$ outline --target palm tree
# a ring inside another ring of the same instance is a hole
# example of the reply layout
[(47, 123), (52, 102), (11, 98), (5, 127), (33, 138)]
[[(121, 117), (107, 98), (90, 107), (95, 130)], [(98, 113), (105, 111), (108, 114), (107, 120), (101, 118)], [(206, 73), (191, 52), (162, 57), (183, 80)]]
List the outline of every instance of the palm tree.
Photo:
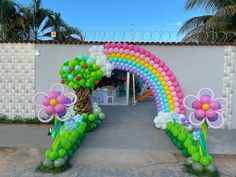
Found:
[(12, 40), (17, 38), (17, 34), (19, 30), (19, 27), (17, 22), (19, 18), (18, 11), (19, 11), (19, 7), (14, 1), (10, 0), (0, 0), (0, 40), (8, 40), (8, 39)]
[(186, 0), (185, 5), (185, 10), (191, 10), (199, 8), (209, 13), (209, 15), (205, 15), (194, 17), (184, 22), (178, 33), (181, 34), (186, 34), (182, 41), (197, 41), (195, 42), (203, 41), (232, 42), (236, 40), (236, 0)]
[(84, 40), (82, 35), (79, 29), (72, 27), (67, 24), (66, 23), (62, 18), (60, 13), (55, 13), (51, 15), (50, 15), (48, 20), (45, 26), (45, 28), (51, 28), (51, 30), (47, 33), (44, 35), (50, 37), (52, 31), (56, 32), (56, 37), (53, 39), (57, 40), (61, 40), (59, 41), (66, 40), (78, 40), (82, 41)]

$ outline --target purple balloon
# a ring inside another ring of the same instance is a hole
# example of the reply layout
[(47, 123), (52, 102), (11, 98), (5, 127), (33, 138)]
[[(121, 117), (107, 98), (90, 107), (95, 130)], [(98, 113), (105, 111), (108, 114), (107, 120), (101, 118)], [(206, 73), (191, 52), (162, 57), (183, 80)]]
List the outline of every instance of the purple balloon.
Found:
[(65, 101), (65, 104), (70, 104), (71, 102), (70, 98), (67, 97)]
[(66, 115), (66, 110), (65, 108), (62, 112), (58, 113), (58, 116), (61, 117), (62, 117)]
[(216, 121), (218, 118), (218, 114), (216, 114), (215, 117), (209, 118), (208, 116), (208, 120), (212, 122)]

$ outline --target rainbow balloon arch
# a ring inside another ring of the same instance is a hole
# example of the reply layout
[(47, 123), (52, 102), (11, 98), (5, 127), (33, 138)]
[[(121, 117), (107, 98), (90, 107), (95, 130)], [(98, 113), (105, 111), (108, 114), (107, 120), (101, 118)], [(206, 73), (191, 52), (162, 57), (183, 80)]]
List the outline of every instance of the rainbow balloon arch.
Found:
[[(155, 126), (164, 130), (186, 159), (186, 165), (190, 168), (192, 172), (201, 173), (217, 173), (216, 169), (213, 163), (212, 157), (208, 154), (206, 146), (207, 134), (208, 127), (219, 128), (223, 126), (224, 122), (224, 118), (220, 112), (227, 108), (227, 101), (222, 98), (215, 98), (212, 89), (204, 88), (199, 91), (198, 96), (190, 95), (184, 98), (180, 85), (173, 73), (166, 64), (153, 54), (146, 50), (137, 46), (124, 43), (106, 43), (106, 44), (89, 48), (90, 56), (80, 55), (75, 57), (69, 61), (65, 61), (60, 67), (61, 84), (57, 84), (52, 87), (49, 94), (39, 92), (34, 98), (35, 103), (42, 106), (38, 113), (39, 120), (45, 123), (54, 120), (54, 130), (50, 130), (53, 140), (52, 148), (45, 150), (44, 159), (41, 165), (43, 169), (58, 169), (63, 168), (68, 164), (70, 159), (79, 147), (87, 132), (92, 131), (97, 128), (105, 116), (100, 107), (95, 103), (91, 106), (85, 102), (86, 98), (78, 98), (90, 93), (86, 88), (92, 91), (103, 77), (110, 77), (114, 69), (125, 71), (133, 74), (143, 80), (151, 90), (156, 101), (157, 115), (154, 120)], [(67, 85), (75, 90), (79, 95), (74, 93), (64, 94), (64, 85)], [(87, 109), (83, 109), (75, 113), (69, 108), (76, 104), (83, 108), (86, 104)], [(185, 107), (193, 112), (188, 116), (185, 115)], [(193, 132), (193, 126), (201, 126)], [(61, 87), (60, 91), (55, 90), (56, 87)], [(38, 98), (40, 95), (43, 97), (39, 102)], [(192, 96), (192, 101), (186, 101)], [(70, 98), (70, 95), (75, 98)]]

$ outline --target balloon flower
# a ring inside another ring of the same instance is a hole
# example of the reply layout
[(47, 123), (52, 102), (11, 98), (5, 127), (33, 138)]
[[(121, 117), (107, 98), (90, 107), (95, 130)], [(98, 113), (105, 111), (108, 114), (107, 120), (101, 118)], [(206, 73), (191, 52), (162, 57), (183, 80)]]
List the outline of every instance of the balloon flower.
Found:
[[(220, 98), (214, 98), (214, 93), (211, 89), (207, 88), (203, 88), (198, 91), (198, 95), (197, 96), (193, 95), (189, 95), (184, 98), (183, 103), (185, 107), (191, 111), (192, 111), (189, 116), (189, 119), (190, 123), (196, 126), (201, 126), (201, 128), (200, 132), (194, 133), (193, 132), (193, 136), (195, 140), (199, 139), (200, 146), (199, 147), (200, 152), (201, 156), (206, 156), (206, 147), (207, 131), (208, 125), (213, 128), (218, 128), (222, 127), (224, 123), (224, 119), (222, 114), (219, 112), (225, 109), (228, 105), (227, 101), (223, 98), (219, 97)], [(190, 101), (191, 103), (191, 107), (187, 105)], [(209, 94), (203, 94), (207, 92)]]
[[(75, 104), (77, 100), (77, 96), (73, 93), (70, 93), (64, 94), (64, 86), (61, 84), (54, 84), (50, 89), (49, 95), (43, 92), (40, 92), (35, 95), (33, 99), (35, 104), (39, 106), (42, 106), (40, 110), (38, 111), (37, 115), (39, 120), (44, 123), (49, 122), (53, 119), (53, 117), (57, 118), (60, 121), (66, 121), (67, 119), (63, 117), (69, 112), (69, 107)], [(39, 96), (43, 96), (41, 103), (38, 103), (37, 99)], [(42, 115), (43, 111), (45, 113), (47, 113), (43, 115), (48, 115), (47, 118), (43, 118)], [(60, 87), (62, 89), (59, 91), (55, 90), (56, 87)], [(72, 103), (71, 98), (69, 98), (70, 95), (74, 97), (73, 101)]]
[[(222, 110), (225, 110), (228, 105), (227, 101), (223, 98), (215, 98), (214, 100), (214, 93), (211, 89), (207, 88), (203, 88), (199, 90), (198, 95), (198, 96), (193, 95), (189, 95), (185, 97), (183, 101), (185, 108), (190, 109), (188, 110), (192, 111), (189, 116), (189, 119), (190, 123), (196, 126), (200, 126), (204, 123), (206, 122), (209, 126), (216, 129), (222, 127), (224, 123), (224, 118), (222, 114), (221, 113)], [(188, 99), (190, 99), (193, 98), (192, 102), (191, 107), (187, 106)], [(211, 94), (206, 94), (202, 95), (203, 91), (207, 91)], [(218, 122), (218, 125), (214, 124), (214, 122)]]

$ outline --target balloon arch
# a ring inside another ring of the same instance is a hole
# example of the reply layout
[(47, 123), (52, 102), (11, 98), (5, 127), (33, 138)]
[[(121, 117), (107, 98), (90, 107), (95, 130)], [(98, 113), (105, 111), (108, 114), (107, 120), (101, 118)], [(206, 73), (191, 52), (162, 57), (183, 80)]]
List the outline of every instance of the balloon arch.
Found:
[[(165, 131), (172, 141), (186, 158), (186, 165), (190, 167), (197, 173), (204, 171), (211, 172), (216, 172), (211, 156), (207, 153), (206, 143), (208, 126), (215, 128), (220, 128), (224, 123), (224, 119), (220, 111), (224, 110), (227, 106), (227, 101), (222, 98), (215, 98), (212, 89), (204, 88), (199, 91), (198, 96), (190, 95), (183, 99), (183, 94), (180, 86), (175, 76), (166, 64), (153, 54), (142, 48), (131, 44), (123, 43), (106, 43), (106, 44), (89, 48), (90, 55), (79, 55), (62, 64), (59, 72), (61, 77), (61, 84), (52, 85), (49, 94), (41, 92), (35, 95), (34, 100), (36, 105), (42, 106), (37, 115), (40, 121), (45, 123), (54, 120), (54, 129), (50, 129), (49, 133), (53, 139), (52, 147), (44, 152), (44, 159), (40, 167), (42, 171), (50, 171), (54, 167), (58, 172), (58, 168), (65, 169), (68, 165), (70, 159), (79, 147), (87, 132), (94, 130), (101, 122), (106, 117), (97, 103), (91, 104), (90, 93), (104, 76), (110, 77), (113, 69), (116, 69), (129, 72), (141, 78), (151, 90), (156, 100), (157, 116), (154, 121), (157, 128), (165, 129)], [(64, 93), (64, 84), (74, 89), (75, 93)], [(193, 112), (189, 116), (185, 116), (185, 107)], [(189, 106), (186, 100), (191, 97), (193, 98), (193, 103)], [(193, 131), (193, 126), (201, 126), (200, 130)], [(41, 101), (37, 98), (42, 95)], [(60, 87), (60, 91), (56, 90)], [(74, 111), (70, 109), (72, 106)]]

